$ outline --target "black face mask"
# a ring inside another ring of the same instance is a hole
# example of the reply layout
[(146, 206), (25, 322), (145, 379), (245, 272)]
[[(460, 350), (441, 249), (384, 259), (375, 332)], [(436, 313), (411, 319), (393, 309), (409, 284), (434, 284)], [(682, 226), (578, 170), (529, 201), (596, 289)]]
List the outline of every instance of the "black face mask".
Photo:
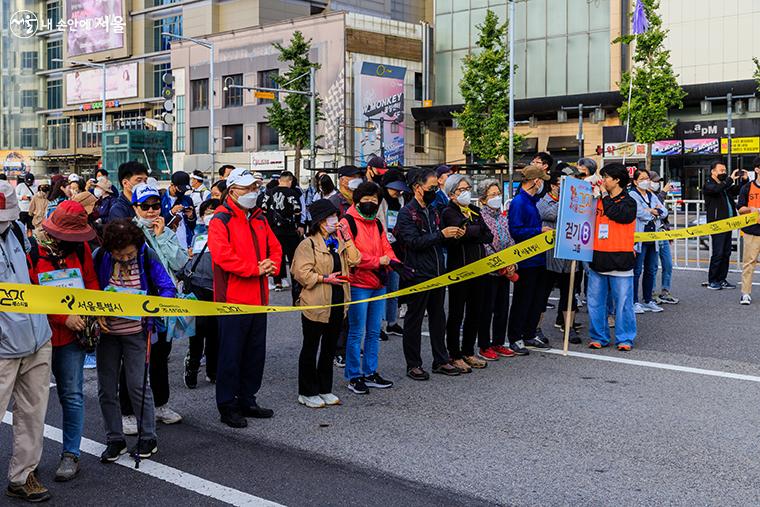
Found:
[(423, 202), (427, 205), (431, 204), (435, 199), (436, 197), (437, 189), (433, 188), (428, 190), (424, 191), (423, 196)]
[(724, 181), (728, 178), (728, 174), (726, 173), (720, 173), (722, 174), (718, 174), (717, 177), (719, 181)]
[(377, 213), (378, 209), (378, 204), (371, 202), (361, 202), (356, 205), (358, 210), (365, 218), (374, 218)]

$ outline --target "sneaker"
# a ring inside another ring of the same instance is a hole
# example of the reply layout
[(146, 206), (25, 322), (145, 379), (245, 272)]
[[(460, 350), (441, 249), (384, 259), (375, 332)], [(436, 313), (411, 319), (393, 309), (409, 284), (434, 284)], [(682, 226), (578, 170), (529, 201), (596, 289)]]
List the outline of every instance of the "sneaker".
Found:
[(548, 340), (544, 334), (541, 328), (538, 328), (536, 331), (535, 338), (547, 344), (548, 344)]
[(235, 428), (246, 428), (248, 423), (246, 419), (239, 410), (235, 409), (220, 409), (220, 421), (224, 424), (230, 427)]
[(388, 341), (389, 339), (389, 337), (385, 330), (380, 330), (380, 340), (383, 341)]
[(640, 303), (634, 303), (633, 307), (635, 315), (636, 314), (642, 314), (646, 312), (643, 305)]
[(742, 294), (740, 301), (740, 304), (743, 305), (750, 305), (752, 301), (751, 295), (749, 294)]
[(345, 357), (342, 355), (336, 355), (334, 359), (334, 366), (340, 368), (345, 368)]
[(107, 447), (103, 452), (100, 457), (101, 463), (109, 463), (114, 462), (123, 454), (127, 451), (127, 443), (123, 440), (118, 440), (107, 443)]
[(122, 416), (122, 431), (124, 435), (129, 435), (129, 436), (138, 434), (138, 425), (137, 421), (136, 416), (132, 415)]
[(490, 348), (497, 354), (502, 357), (513, 357), (515, 356), (515, 352), (511, 349), (502, 345), (495, 345)]
[(479, 358), (474, 355), (470, 356), (466, 356), (462, 359), (471, 367), (475, 369), (482, 369), (487, 367), (487, 362), (484, 360)]
[(298, 403), (299, 403), (309, 408), (322, 408), (326, 406), (325, 401), (319, 396), (308, 396), (298, 395)]
[(350, 381), (348, 385), (348, 389), (356, 394), (361, 395), (365, 395), (370, 393), (369, 389), (362, 378), (357, 378)]
[(579, 309), (583, 307), (585, 303), (585, 302), (581, 296), (580, 294), (575, 294), (575, 297), (577, 306)]
[(453, 360), (450, 364), (454, 367), (458, 369), (462, 374), (467, 374), (472, 372), (472, 368), (462, 359), (456, 359), (458, 360)]
[(621, 344), (618, 344), (617, 346), (617, 350), (622, 352), (626, 352), (631, 351), (632, 347), (630, 344), (626, 344), (625, 343)]
[[(407, 369), (407, 376), (414, 380), (420, 381), (424, 381), (429, 380), (430, 377), (429, 374), (420, 367), (415, 367)], [(457, 371), (457, 375), (459, 374)]]
[(597, 349), (595, 350), (601, 349), (605, 347), (607, 347), (607, 345), (602, 345), (601, 342), (596, 341), (592, 341), (588, 343), (588, 348), (593, 349)]
[(157, 443), (156, 439), (145, 439), (140, 441), (130, 450), (130, 455), (134, 457), (138, 457), (142, 459), (148, 459), (158, 452)]
[(265, 419), (273, 418), (274, 412), (272, 409), (265, 408), (258, 405), (254, 403), (253, 405), (249, 406), (241, 407), (240, 412), (245, 418)]
[(85, 357), (84, 365), (84, 369), (95, 369), (97, 366), (96, 360), (96, 356), (93, 352), (93, 354), (87, 354)]
[(9, 484), (6, 491), (6, 495), (10, 497), (19, 498), (27, 501), (31, 503), (37, 503), (46, 501), (50, 499), (51, 495), (46, 487), (39, 482), (34, 471), (31, 471), (28, 475), (25, 483), (16, 485), (12, 484)]
[(615, 328), (615, 316), (613, 315), (608, 315), (607, 319), (609, 328), (611, 329)]
[(274, 291), (277, 292), (282, 292), (283, 290), (283, 285), (281, 284), (276, 284), (274, 287)]
[(720, 284), (722, 289), (736, 289), (737, 287), (736, 285), (731, 283), (726, 280), (723, 280)]
[(198, 370), (185, 369), (184, 376), (184, 384), (187, 388), (192, 389), (197, 388), (197, 384)]
[[(582, 341), (578, 332), (577, 328), (573, 326), (573, 327), (570, 328), (569, 337), (569, 343), (574, 344), (578, 344), (582, 343)], [(562, 333), (564, 339), (564, 328), (560, 329)]]
[(721, 283), (714, 282), (710, 282), (707, 286), (708, 289), (711, 290), (721, 290), (724, 288)]
[(74, 478), (79, 472), (79, 458), (72, 453), (64, 452), (62, 456), (55, 474), (54, 480), (57, 482), (65, 482)]
[(480, 348), (478, 354), (481, 359), (488, 361), (498, 361), (500, 356), (494, 349), (490, 347), (485, 349)]
[(549, 302), (547, 302), (546, 307), (547, 310), (555, 309), (556, 307), (553, 303)]
[(525, 346), (524, 342), (521, 340), (519, 340), (510, 344), (510, 348), (516, 356), (525, 356), (529, 355), (529, 350)]
[(642, 305), (645, 311), (655, 313), (659, 313), (664, 311), (664, 309), (656, 304), (653, 300), (649, 302)]
[(529, 348), (540, 349), (547, 349), (551, 347), (546, 343), (537, 337), (536, 338), (530, 339), (524, 341), (525, 347)]
[(675, 297), (667, 290), (663, 290), (660, 295), (657, 302), (659, 304), (675, 304), (679, 303), (679, 299)]
[(380, 376), (376, 371), (372, 375), (364, 377), (364, 382), (367, 387), (380, 389), (384, 389), (393, 387), (393, 382), (385, 379)]
[(441, 374), (448, 376), (458, 376), (463, 372), (458, 368), (454, 365), (450, 363), (444, 363), (433, 368), (433, 373)]
[(170, 408), (166, 405), (155, 408), (155, 415), (156, 421), (161, 422), (168, 425), (177, 423), (182, 421), (182, 416), (175, 411)]
[(338, 397), (331, 393), (326, 393), (328, 394), (319, 394), (319, 398), (321, 398), (325, 405), (328, 406), (338, 405), (342, 404), (341, 400)]
[(403, 334), (403, 328), (397, 323), (393, 324), (386, 327), (386, 332), (390, 335), (402, 336)]

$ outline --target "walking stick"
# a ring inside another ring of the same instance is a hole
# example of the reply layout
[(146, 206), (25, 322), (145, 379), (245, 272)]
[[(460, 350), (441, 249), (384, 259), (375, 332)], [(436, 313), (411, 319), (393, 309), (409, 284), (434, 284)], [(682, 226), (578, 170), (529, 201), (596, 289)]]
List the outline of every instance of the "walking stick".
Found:
[(140, 410), (140, 417), (138, 421), (138, 437), (135, 455), (134, 454), (135, 464), (135, 469), (139, 469), (140, 461), (141, 461), (139, 447), (142, 436), (143, 428), (143, 423), (145, 400), (148, 379), (149, 365), (151, 349), (151, 330), (149, 328), (146, 334), (147, 338), (145, 361)]

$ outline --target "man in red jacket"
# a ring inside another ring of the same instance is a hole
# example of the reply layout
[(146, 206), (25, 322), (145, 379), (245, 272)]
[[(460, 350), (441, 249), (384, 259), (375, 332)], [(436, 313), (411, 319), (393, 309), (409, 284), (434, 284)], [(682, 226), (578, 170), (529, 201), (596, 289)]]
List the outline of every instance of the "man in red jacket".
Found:
[[(279, 271), (282, 257), (282, 249), (260, 209), (256, 205), (260, 184), (248, 169), (234, 169), (227, 179), (227, 195), (209, 225), (208, 247), (211, 253), (214, 275), (214, 301), (235, 304), (268, 305), (268, 277)], [(239, 428), (247, 426), (246, 417), (271, 418), (274, 411), (257, 406), (256, 395), (261, 385), (265, 360), (267, 314), (260, 314), (232, 315), (219, 318), (219, 347), (216, 392), (216, 399), (222, 422), (232, 427)]]

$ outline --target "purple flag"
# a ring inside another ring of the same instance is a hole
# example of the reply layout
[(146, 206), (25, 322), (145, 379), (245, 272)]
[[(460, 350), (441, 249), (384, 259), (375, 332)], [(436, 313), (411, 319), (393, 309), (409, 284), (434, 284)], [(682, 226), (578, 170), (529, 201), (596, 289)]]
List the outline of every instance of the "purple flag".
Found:
[(633, 34), (637, 35), (643, 33), (648, 30), (649, 24), (643, 4), (641, 0), (637, 0), (635, 8), (633, 15), (632, 24)]

